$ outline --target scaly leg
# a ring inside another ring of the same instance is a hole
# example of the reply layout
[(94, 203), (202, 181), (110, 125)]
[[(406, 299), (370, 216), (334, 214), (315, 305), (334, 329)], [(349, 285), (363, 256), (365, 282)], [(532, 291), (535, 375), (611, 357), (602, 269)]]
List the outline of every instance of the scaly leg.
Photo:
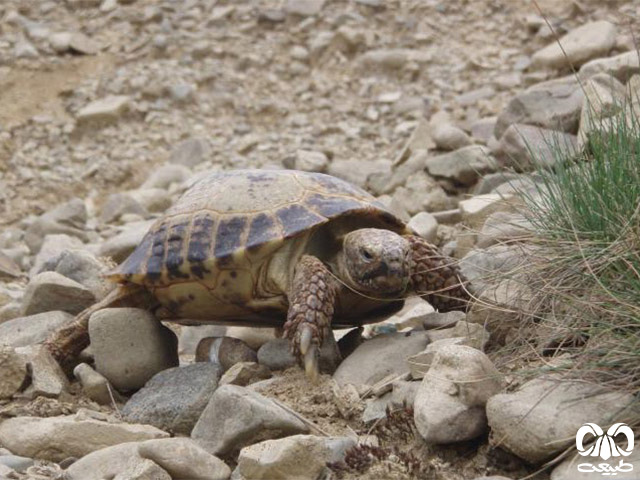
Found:
[(132, 284), (118, 286), (119, 287), (107, 295), (104, 299), (79, 313), (71, 323), (55, 331), (45, 342), (45, 346), (62, 367), (66, 369), (70, 367), (81, 351), (89, 345), (88, 322), (90, 317), (94, 312), (106, 308), (133, 306), (141, 308), (149, 307), (152, 303), (151, 294), (143, 287)]
[(308, 376), (315, 380), (318, 375), (318, 364), (319, 348), (323, 341), (325, 333), (330, 326), (334, 310), (334, 305), (339, 286), (337, 282), (323, 263), (313, 256), (306, 255), (301, 258), (296, 267), (289, 297), (289, 308), (286, 322), (284, 326), (285, 337), (290, 340), (293, 353), (304, 366)]
[(412, 253), (410, 271), (412, 288), (418, 295), (422, 296), (435, 308), (439, 311), (444, 312), (455, 310), (466, 310), (470, 299), (468, 282), (453, 259), (442, 255), (437, 248), (420, 237), (410, 235), (406, 237), (410, 244)]

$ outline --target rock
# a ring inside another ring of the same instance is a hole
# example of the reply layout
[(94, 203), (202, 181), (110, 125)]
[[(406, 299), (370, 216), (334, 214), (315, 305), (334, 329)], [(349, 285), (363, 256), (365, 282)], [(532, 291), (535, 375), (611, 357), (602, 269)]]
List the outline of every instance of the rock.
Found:
[(232, 385), (225, 385), (219, 387), (213, 395), (190, 435), (195, 440), (206, 450), (215, 455), (222, 455), (233, 454), (242, 448), (261, 440), (308, 432), (308, 427), (303, 422), (283, 408), (277, 405), (274, 401), (244, 387)]
[(149, 188), (147, 189), (142, 189), (130, 191), (129, 194), (142, 208), (149, 212), (158, 213), (162, 213), (172, 205), (172, 201), (170, 195), (165, 189), (157, 188)]
[(142, 459), (134, 465), (129, 465), (115, 476), (112, 480), (172, 480), (170, 475), (163, 469), (155, 463), (153, 461)]
[(477, 238), (477, 248), (485, 248), (498, 243), (510, 242), (524, 240), (531, 237), (534, 227), (522, 214), (509, 212), (502, 212), (498, 211), (488, 216)]
[(289, 14), (298, 15), (304, 17), (316, 15), (321, 11), (324, 5), (325, 0), (288, 0), (285, 6), (285, 12)]
[(68, 47), (72, 52), (88, 55), (95, 55), (100, 51), (101, 47), (99, 43), (91, 39), (82, 33), (76, 32), (70, 35)]
[[(282, 338), (272, 340), (264, 344), (258, 351), (258, 362), (272, 370), (283, 370), (295, 366), (297, 362), (290, 349), (290, 344), (288, 340)], [(320, 349), (319, 358), (319, 372), (332, 374), (338, 366), (341, 360), (340, 353), (332, 331), (330, 330), (326, 336)]]
[(393, 192), (399, 187), (405, 185), (410, 177), (424, 170), (426, 161), (428, 157), (426, 150), (418, 150), (410, 155), (407, 159), (398, 165), (394, 166), (390, 178), (388, 173), (381, 172), (370, 175), (367, 182), (368, 187), (375, 193), (379, 195)]
[(461, 129), (453, 125), (446, 123), (433, 126), (431, 134), (432, 138), (438, 149), (448, 151), (457, 150), (470, 145), (473, 143), (467, 134)]
[(445, 312), (447, 313), (437, 312), (430, 312), (420, 317), (421, 326), (426, 330), (437, 329), (444, 329), (455, 326), (460, 320), (465, 320), (466, 316), (464, 312), (457, 311)]
[(15, 347), (21, 347), (40, 343), (46, 340), (50, 334), (57, 330), (61, 327), (73, 321), (74, 316), (62, 311), (53, 311), (25, 317), (21, 317), (10, 320), (0, 324), (0, 336), (2, 343)]
[(183, 165), (165, 164), (154, 170), (140, 188), (147, 189), (168, 189), (173, 184), (180, 184), (188, 180), (192, 174), (189, 168)]
[(432, 243), (435, 243), (437, 239), (438, 222), (433, 215), (427, 212), (420, 212), (413, 216), (408, 223), (409, 228), (413, 229), (419, 236)]
[(93, 293), (83, 285), (56, 272), (44, 272), (35, 276), (28, 284), (22, 301), (22, 307), (23, 315), (28, 316), (51, 311), (64, 311), (73, 314), (77, 314), (95, 303), (96, 299)]
[(119, 390), (133, 390), (141, 388), (152, 376), (161, 371), (178, 365), (177, 348), (177, 340), (175, 334), (154, 318), (152, 314), (144, 310), (132, 308), (108, 308), (93, 313), (89, 320), (89, 333), (97, 371), (103, 375)]
[(268, 367), (254, 362), (241, 362), (234, 365), (224, 373), (220, 380), (220, 385), (231, 384), (233, 385), (246, 386), (261, 380), (267, 379), (272, 377), (272, 374)]
[(99, 256), (112, 258), (114, 262), (119, 263), (125, 260), (134, 250), (140, 243), (154, 221), (152, 220), (143, 222), (130, 223), (118, 234), (101, 244), (99, 250)]
[(310, 435), (294, 435), (282, 439), (265, 441), (243, 448), (238, 459), (238, 471), (245, 478), (255, 480), (291, 479), (302, 480), (315, 480), (329, 474), (327, 464), (342, 460), (347, 449), (355, 446), (356, 440), (345, 437), (321, 437)]
[[(586, 463), (590, 463), (603, 471), (603, 463), (609, 466), (611, 470), (615, 467), (619, 467), (621, 460), (624, 462), (623, 470), (630, 470), (626, 473), (621, 473), (614, 474), (616, 480), (635, 480), (639, 477), (637, 473), (640, 469), (640, 451), (636, 448), (630, 455), (623, 457), (613, 457), (604, 462), (601, 458), (586, 457), (576, 454), (571, 455), (554, 468), (551, 472), (550, 480), (591, 480), (598, 477), (597, 472), (584, 467), (582, 468), (588, 471), (579, 471), (577, 466)], [(632, 465), (633, 469), (631, 470), (625, 465)], [(604, 473), (601, 477), (605, 478)], [(622, 443), (623, 447), (626, 444)]]
[(95, 297), (97, 301), (104, 298), (109, 291), (114, 288), (112, 284), (103, 278), (104, 274), (108, 271), (108, 267), (104, 263), (100, 261), (92, 254), (87, 251), (78, 249), (71, 249), (63, 251), (57, 256), (46, 262), (42, 267), (43, 271), (54, 271), (64, 276), (81, 284), (89, 290)]
[(508, 172), (496, 172), (498, 173), (489, 174), (485, 176), (476, 184), (472, 190), (473, 195), (481, 195), (491, 193), (495, 193), (496, 188), (506, 183), (514, 183), (520, 179), (528, 180), (531, 178), (527, 175)]
[(494, 97), (496, 93), (494, 88), (491, 86), (486, 86), (473, 90), (472, 90), (457, 96), (455, 101), (459, 105), (464, 107), (469, 106), (475, 105), (481, 100), (489, 98)]
[(103, 480), (106, 478), (114, 478), (122, 472), (132, 471), (143, 460), (138, 453), (140, 443), (133, 441), (119, 444), (94, 451), (84, 456), (68, 467), (65, 473), (65, 480)]
[(504, 276), (510, 272), (516, 272), (526, 267), (528, 262), (520, 245), (496, 245), (485, 249), (475, 249), (469, 252), (461, 261), (459, 265), (462, 272), (471, 283), (474, 291), (480, 292), (484, 290), (489, 286), (494, 286), (496, 277), (499, 276)]
[(149, 216), (148, 211), (129, 194), (120, 193), (116, 193), (108, 196), (102, 208), (100, 216), (101, 222), (105, 224), (117, 222), (124, 214), (131, 214), (138, 215), (143, 218), (147, 218)]
[(473, 122), (470, 127), (471, 133), (472, 138), (486, 145), (488, 144), (494, 133), (495, 127), (497, 121), (497, 117), (493, 116), (479, 119)]
[(64, 53), (69, 50), (71, 41), (72, 33), (68, 32), (57, 32), (49, 35), (49, 43), (52, 49), (57, 53)]
[(130, 97), (122, 95), (111, 95), (90, 103), (78, 111), (76, 117), (79, 124), (98, 123), (111, 123), (116, 121), (129, 109), (131, 101)]
[(69, 388), (69, 383), (65, 374), (58, 363), (44, 346), (38, 345), (39, 346), (22, 347), (19, 351), (27, 356), (27, 363), (31, 379), (32, 387), (34, 396), (42, 396), (56, 398)]
[(487, 148), (482, 146), (476, 146), (472, 145), (457, 150), (453, 152), (429, 158), (426, 162), (426, 169), (432, 176), (445, 178), (465, 186), (471, 186), (479, 179), (481, 175), (494, 171), (496, 168), (495, 162)]
[(426, 63), (432, 59), (432, 53), (428, 51), (418, 49), (400, 48), (395, 49), (379, 49), (369, 50), (359, 57), (359, 63), (366, 69), (377, 69), (386, 70), (390, 72), (397, 72), (402, 70), (409, 62)]
[[(32, 253), (36, 253), (40, 250), (47, 235), (56, 234), (68, 235), (86, 241), (87, 237), (85, 231), (87, 219), (87, 211), (83, 200), (76, 198), (61, 204), (37, 218), (26, 230), (24, 239)], [(65, 248), (69, 248), (69, 244), (65, 244)]]
[(427, 334), (430, 341), (434, 342), (445, 339), (456, 338), (464, 338), (466, 343), (465, 344), (469, 346), (482, 351), (489, 340), (490, 334), (482, 325), (471, 323), (462, 320), (457, 322), (452, 328), (429, 330)]
[(583, 146), (588, 140), (589, 134), (594, 130), (602, 130), (604, 126), (604, 120), (617, 114), (623, 109), (625, 102), (625, 87), (612, 76), (605, 74), (597, 74), (590, 78), (584, 86), (585, 101), (581, 113), (578, 137), (579, 146)]
[(223, 373), (237, 363), (242, 362), (257, 362), (258, 358), (257, 353), (242, 341), (236, 338), (228, 337), (208, 337), (202, 339), (197, 346), (195, 354), (196, 358), (196, 362), (205, 362), (218, 363), (222, 368)]
[(588, 23), (572, 30), (557, 41), (555, 40), (550, 44), (532, 55), (531, 68), (552, 68), (559, 69), (579, 66), (592, 59), (604, 56), (614, 47), (617, 34), (616, 26), (606, 21), (598, 21)]
[(500, 446), (528, 462), (538, 464), (558, 454), (575, 443), (576, 432), (583, 424), (588, 422), (597, 424), (606, 429), (609, 425), (619, 422), (632, 424), (634, 416), (638, 416), (638, 408), (633, 406), (634, 399), (631, 394), (616, 392), (584, 382), (546, 377), (529, 381), (514, 392), (495, 395), (487, 403), (487, 415), (492, 431), (492, 439), (499, 439)]
[(0, 464), (0, 473), (1, 477), (0, 478), (5, 479), (14, 478), (18, 475), (17, 474), (15, 470), (7, 466)]
[(179, 340), (179, 345), (178, 350), (179, 354), (194, 355), (197, 347), (204, 338), (211, 337), (220, 337), (225, 336), (227, 327), (220, 325), (201, 325), (187, 326), (185, 325), (180, 327)]
[(382, 420), (387, 416), (387, 410), (391, 401), (391, 393), (387, 393), (379, 397), (375, 397), (365, 400), (365, 408), (362, 414), (362, 423), (369, 424)]
[(25, 359), (12, 348), (4, 345), (0, 345), (0, 399), (6, 399), (10, 398), (19, 391), (25, 385), (27, 378), (27, 365)]
[(80, 363), (73, 370), (74, 377), (79, 381), (82, 386), (84, 394), (92, 400), (102, 405), (110, 405), (117, 401), (123, 401), (118, 392), (112, 387), (106, 378), (94, 370), (86, 363)]
[(20, 473), (24, 473), (28, 468), (34, 465), (34, 460), (30, 458), (16, 455), (0, 455), (0, 466), (5, 466)]
[(39, 54), (37, 49), (33, 45), (33, 44), (26, 39), (21, 37), (16, 43), (14, 49), (14, 55), (18, 58), (37, 58)]
[(510, 125), (519, 123), (576, 134), (578, 127), (584, 96), (580, 85), (573, 75), (537, 84), (512, 98), (505, 109), (498, 116), (494, 133), (496, 138), (500, 139)]
[(451, 208), (455, 202), (448, 198), (442, 187), (431, 177), (421, 170), (408, 179), (404, 187), (398, 187), (392, 197), (391, 208), (395, 204), (399, 205), (402, 210), (414, 215), (422, 211), (435, 212)]
[(20, 267), (9, 257), (0, 251), (0, 278), (5, 277), (19, 277), (22, 273)]
[(289, 165), (285, 161), (285, 167), (293, 169), (311, 172), (325, 172), (329, 164), (329, 160), (326, 154), (320, 151), (298, 150)]
[(527, 171), (547, 168), (568, 160), (577, 154), (577, 136), (563, 132), (545, 129), (538, 127), (520, 124), (512, 124), (505, 132), (501, 138), (495, 155), (503, 167), (511, 167), (519, 171)]
[(200, 363), (172, 368), (159, 372), (148, 381), (145, 386), (132, 396), (122, 410), (123, 418), (128, 422), (152, 425), (168, 432), (189, 435), (208, 402), (211, 396), (218, 386), (218, 380), (220, 376), (220, 366), (206, 363)]
[(251, 348), (257, 352), (261, 346), (270, 341), (276, 338), (275, 329), (273, 328), (261, 328), (234, 326), (229, 326), (226, 330), (225, 336), (237, 338), (243, 341)]
[(396, 333), (380, 335), (364, 342), (348, 357), (340, 364), (333, 377), (339, 385), (352, 384), (358, 387), (370, 386), (392, 374), (399, 375), (407, 371), (406, 358), (425, 349), (428, 339), (426, 332), (415, 331), (407, 333)]
[(584, 81), (598, 74), (603, 73), (612, 76), (622, 83), (626, 84), (633, 75), (640, 73), (640, 61), (638, 53), (635, 49), (609, 58), (597, 58), (586, 63), (579, 69), (579, 77)]
[(205, 161), (210, 160), (211, 148), (208, 142), (202, 138), (189, 138), (178, 143), (171, 151), (169, 155), (169, 160), (170, 164), (181, 165), (191, 168), (196, 166)]
[(167, 471), (174, 480), (227, 480), (231, 474), (230, 468), (221, 460), (205, 451), (192, 440), (187, 438), (172, 438), (168, 439), (150, 440), (138, 444), (138, 454), (143, 458), (151, 460)]
[(478, 350), (464, 346), (452, 345), (439, 349), (417, 392), (414, 404), (414, 418), (418, 431), (427, 443), (434, 444), (453, 443), (473, 439), (485, 432), (487, 423), (484, 407), (488, 399), (503, 388), (503, 379), (486, 355)]
[(91, 418), (87, 418), (80, 412), (74, 415), (41, 418), (35, 417), (16, 417), (4, 420), (0, 425), (0, 442), (16, 454), (33, 458), (38, 458), (58, 462), (70, 456), (78, 458), (105, 447), (122, 443), (168, 437), (167, 433), (147, 425), (136, 425), (101, 421)]
[(49, 234), (46, 235), (39, 251), (36, 256), (30, 269), (29, 274), (32, 277), (43, 271), (45, 265), (60, 255), (64, 250), (71, 249), (82, 249), (84, 244), (77, 238), (62, 234)]
[(368, 177), (377, 173), (389, 173), (391, 166), (391, 162), (387, 160), (377, 160), (365, 161), (356, 159), (344, 160), (338, 159), (332, 161), (329, 165), (327, 173), (352, 183), (361, 187), (365, 187)]

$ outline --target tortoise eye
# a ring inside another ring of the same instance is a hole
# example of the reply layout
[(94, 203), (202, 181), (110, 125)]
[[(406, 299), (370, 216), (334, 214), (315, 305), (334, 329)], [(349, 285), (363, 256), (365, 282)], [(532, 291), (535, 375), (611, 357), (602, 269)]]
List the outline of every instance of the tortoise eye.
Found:
[(364, 248), (362, 249), (361, 250), (361, 254), (363, 258), (367, 261), (371, 261), (373, 258), (373, 256), (370, 251)]

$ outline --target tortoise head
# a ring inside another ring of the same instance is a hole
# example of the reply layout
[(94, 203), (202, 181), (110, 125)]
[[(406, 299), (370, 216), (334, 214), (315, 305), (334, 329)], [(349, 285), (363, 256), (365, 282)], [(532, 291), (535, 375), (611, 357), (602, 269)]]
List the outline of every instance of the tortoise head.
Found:
[(388, 230), (369, 228), (365, 228), (350, 232), (344, 238), (342, 250), (338, 258), (338, 270), (342, 280), (346, 282), (348, 286), (359, 292), (376, 297), (395, 297), (404, 294), (408, 285), (410, 273), (410, 245), (406, 239), (394, 232)]

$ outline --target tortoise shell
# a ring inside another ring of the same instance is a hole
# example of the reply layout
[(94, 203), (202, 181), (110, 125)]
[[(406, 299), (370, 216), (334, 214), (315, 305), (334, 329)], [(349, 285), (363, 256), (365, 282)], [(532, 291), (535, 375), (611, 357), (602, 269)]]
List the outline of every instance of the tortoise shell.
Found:
[[(256, 289), (258, 268), (295, 239), (309, 238), (308, 234), (322, 226), (340, 219), (350, 219), (347, 225), (361, 225), (385, 228), (401, 233), (407, 233), (406, 224), (391, 213), (369, 193), (345, 181), (325, 174), (286, 170), (238, 170), (210, 173), (194, 183), (165, 215), (158, 219), (134, 251), (110, 276), (113, 281), (142, 284), (157, 293), (169, 287), (174, 287), (163, 303), (195, 302), (186, 314), (193, 316), (200, 309), (227, 303), (245, 304), (260, 294)], [(198, 284), (205, 287), (210, 295), (216, 290), (216, 300), (202, 300), (203, 294), (197, 294)], [(294, 255), (287, 255), (287, 262), (295, 261)]]

